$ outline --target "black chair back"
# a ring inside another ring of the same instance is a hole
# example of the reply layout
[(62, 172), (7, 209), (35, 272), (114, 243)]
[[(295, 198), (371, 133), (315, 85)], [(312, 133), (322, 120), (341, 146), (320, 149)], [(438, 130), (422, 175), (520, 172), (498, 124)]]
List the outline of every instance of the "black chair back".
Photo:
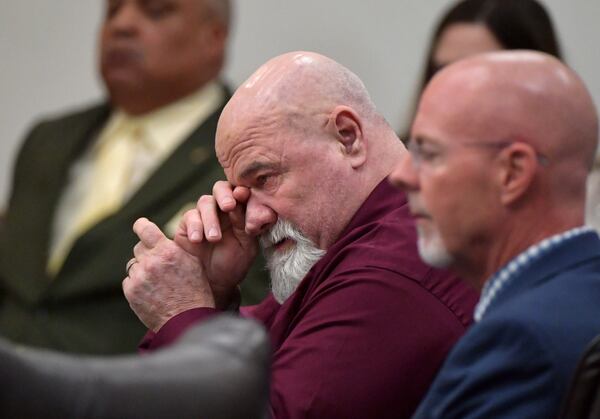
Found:
[(0, 417), (24, 419), (33, 418), (87, 419), (210, 418), (264, 418), (268, 395), (268, 371), (270, 352), (266, 331), (256, 322), (224, 314), (193, 328), (172, 346), (144, 356), (133, 355), (110, 357), (77, 356), (18, 346), (5, 341), (0, 341), (0, 373), (3, 385), (0, 394)]
[(561, 413), (559, 417), (563, 419), (596, 419), (600, 418), (600, 334), (589, 344), (581, 358), (577, 367), (561, 409)]

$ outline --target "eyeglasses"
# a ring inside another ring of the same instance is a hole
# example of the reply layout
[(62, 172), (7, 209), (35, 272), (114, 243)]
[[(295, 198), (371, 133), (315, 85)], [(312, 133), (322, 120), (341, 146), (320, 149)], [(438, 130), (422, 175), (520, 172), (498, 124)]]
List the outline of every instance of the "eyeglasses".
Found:
[[(408, 139), (406, 144), (415, 166), (420, 166), (423, 164), (431, 164), (441, 157), (442, 157), (446, 150), (436, 143), (430, 141), (418, 139)], [(515, 143), (523, 143), (527, 144), (531, 147), (530, 143), (520, 140), (502, 140), (504, 141), (492, 142), (466, 142), (456, 143), (456, 145), (464, 147), (474, 147), (500, 150)], [(534, 149), (539, 163), (543, 166), (547, 166), (550, 162), (546, 156)]]

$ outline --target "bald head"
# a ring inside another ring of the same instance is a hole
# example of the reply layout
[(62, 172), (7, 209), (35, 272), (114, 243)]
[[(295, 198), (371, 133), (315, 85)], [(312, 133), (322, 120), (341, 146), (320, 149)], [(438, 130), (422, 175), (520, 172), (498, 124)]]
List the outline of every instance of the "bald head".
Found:
[[(241, 85), (223, 111), (219, 127), (227, 126), (227, 130), (231, 131), (237, 124), (244, 124), (255, 118), (263, 119), (269, 117), (285, 118), (290, 125), (301, 130), (316, 128), (311, 120), (314, 116), (328, 114), (336, 105), (346, 105), (360, 113), (368, 121), (376, 117), (375, 107), (362, 81), (352, 72), (338, 63), (324, 56), (310, 52), (291, 52), (274, 58), (265, 63)], [(220, 142), (231, 136), (217, 135)]]
[(520, 139), (530, 144), (554, 163), (572, 159), (581, 167), (587, 170), (591, 167), (597, 142), (598, 128), (597, 112), (590, 95), (580, 78), (564, 64), (554, 57), (542, 53), (526, 51), (506, 51), (484, 54), (460, 61), (444, 69), (432, 81), (424, 94), (422, 106), (427, 107), (430, 102), (444, 96), (452, 99), (454, 124), (452, 128), (463, 131), (463, 135), (478, 135), (482, 141), (514, 140)]
[(378, 113), (363, 84), (355, 74), (331, 59), (312, 52), (292, 52), (274, 58), (259, 68), (235, 93), (223, 111), (219, 120), (216, 138), (216, 153), (228, 179), (232, 184), (250, 187), (252, 196), (247, 205), (247, 224), (252, 232), (262, 232), (274, 220), (265, 216), (270, 213), (290, 221), (323, 250), (333, 243), (350, 218), (371, 192), (391, 171), (403, 148), (393, 131)]
[[(538, 192), (546, 196), (546, 205), (552, 202), (576, 205), (577, 211), (585, 198), (585, 180), (592, 166), (597, 143), (598, 129), (597, 111), (590, 95), (580, 78), (568, 67), (554, 57), (539, 52), (521, 51), (505, 51), (480, 55), (460, 61), (447, 67), (434, 78), (424, 93), (420, 106), (421, 121), (436, 112), (436, 118), (444, 121), (444, 130), (458, 141), (495, 143), (522, 142), (531, 146), (536, 152), (540, 161), (546, 163), (542, 170), (537, 170), (534, 185), (539, 187)], [(420, 123), (418, 115), (414, 126), (418, 129)]]
[(316, 53), (299, 51), (284, 54), (270, 60), (263, 65), (244, 83), (235, 96), (245, 96), (252, 95), (258, 103), (275, 103), (279, 106), (301, 107), (303, 103), (313, 104), (312, 108), (317, 108), (313, 102), (324, 102), (321, 107), (333, 104), (344, 104), (355, 107), (363, 111), (375, 112), (375, 108), (363, 83), (356, 75), (346, 68), (328, 57)]

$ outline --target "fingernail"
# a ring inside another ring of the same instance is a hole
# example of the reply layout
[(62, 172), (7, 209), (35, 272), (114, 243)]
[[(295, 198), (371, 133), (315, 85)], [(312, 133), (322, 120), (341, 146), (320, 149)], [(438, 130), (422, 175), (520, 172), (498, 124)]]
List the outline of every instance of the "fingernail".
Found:
[(209, 229), (208, 236), (209, 237), (216, 237), (218, 236), (218, 232), (216, 228), (212, 227), (214, 228)]
[(201, 238), (201, 236), (199, 232), (197, 231), (193, 231), (190, 237), (191, 241), (199, 241)]

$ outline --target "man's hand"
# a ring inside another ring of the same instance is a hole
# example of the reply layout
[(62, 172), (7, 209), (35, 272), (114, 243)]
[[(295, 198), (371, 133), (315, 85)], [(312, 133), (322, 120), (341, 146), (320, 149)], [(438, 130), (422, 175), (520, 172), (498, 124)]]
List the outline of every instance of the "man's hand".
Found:
[(133, 229), (141, 241), (134, 247), (134, 259), (128, 270), (128, 275), (122, 283), (124, 293), (132, 309), (144, 324), (153, 331), (157, 331), (172, 317), (188, 309), (200, 307), (215, 307), (215, 301), (203, 267), (198, 258), (190, 254), (165, 236), (156, 225), (144, 218), (140, 218), (134, 224)]
[(195, 209), (186, 212), (176, 233), (174, 239), (177, 244), (191, 254), (197, 256), (211, 287), (217, 308), (224, 308), (229, 305), (239, 283), (243, 281), (258, 251), (257, 239), (246, 233), (245, 228), (245, 205), (250, 195), (250, 189), (243, 187), (233, 188), (228, 182), (220, 181), (213, 186), (213, 195), (205, 195), (200, 198)]

